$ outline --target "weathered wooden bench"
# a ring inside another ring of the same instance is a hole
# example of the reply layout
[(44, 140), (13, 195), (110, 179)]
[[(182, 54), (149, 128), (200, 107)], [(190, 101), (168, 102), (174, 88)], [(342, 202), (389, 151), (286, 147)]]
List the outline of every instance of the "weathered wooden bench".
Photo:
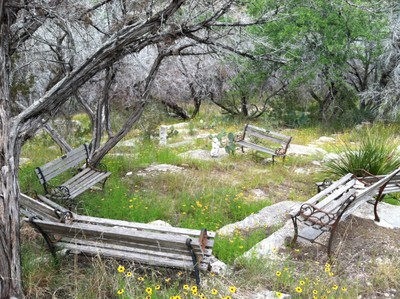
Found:
[(20, 199), (21, 213), (26, 215), (25, 221), (38, 230), (43, 235), (53, 255), (57, 250), (66, 249), (69, 253), (109, 257), (121, 260), (130, 260), (141, 264), (182, 269), (194, 271), (197, 283), (199, 283), (199, 270), (208, 270), (211, 260), (215, 234), (205, 229), (200, 230), (161, 226), (78, 215), (62, 207), (43, 196), (39, 196), (40, 202), (21, 193)]
[[(324, 232), (329, 232), (330, 236), (327, 246), (329, 258), (331, 255), (331, 248), (335, 232), (340, 221), (344, 220), (362, 204), (375, 197), (376, 203), (380, 201), (386, 187), (393, 178), (399, 173), (400, 169), (396, 170), (365, 188), (358, 189), (357, 184), (358, 180), (350, 173), (328, 186), (322, 191), (301, 205), (300, 208), (293, 209), (289, 214), (293, 222), (294, 228), (294, 236), (291, 243), (292, 247), (296, 242), (298, 237), (305, 239), (313, 243), (324, 245), (316, 241)], [(302, 224), (300, 229), (298, 223)]]
[(264, 153), (272, 155), (272, 161), (274, 162), (274, 157), (282, 157), (283, 161), (285, 159), (287, 150), (292, 139), (292, 137), (284, 135), (251, 125), (246, 123), (241, 139), (236, 141), (236, 144), (242, 148), (242, 152), (244, 151), (244, 147), (250, 148)]
[[(89, 148), (87, 144), (84, 144), (74, 149), (63, 156), (55, 160), (35, 169), (37, 175), (41, 184), (43, 185), (46, 195), (52, 198), (69, 199), (73, 199), (96, 184), (102, 182), (103, 188), (107, 178), (112, 174), (109, 172), (100, 170), (90, 166), (88, 162), (89, 156)], [(83, 162), (87, 162), (85, 168), (77, 173), (76, 175), (60, 185), (56, 186), (52, 186), (49, 181), (68, 170), (68, 169), (75, 168), (82, 165)]]

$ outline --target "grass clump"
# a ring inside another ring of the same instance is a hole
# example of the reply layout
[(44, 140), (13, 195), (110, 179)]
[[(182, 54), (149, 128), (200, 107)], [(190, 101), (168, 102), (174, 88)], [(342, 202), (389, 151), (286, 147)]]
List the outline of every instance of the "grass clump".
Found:
[(348, 173), (352, 173), (357, 176), (365, 175), (365, 171), (373, 175), (386, 174), (400, 167), (400, 157), (397, 151), (397, 145), (395, 142), (395, 136), (389, 132), (383, 130), (373, 129), (357, 135), (356, 142), (352, 143), (348, 142), (344, 144), (345, 151), (336, 158), (329, 161), (326, 165), (328, 172), (341, 176)]

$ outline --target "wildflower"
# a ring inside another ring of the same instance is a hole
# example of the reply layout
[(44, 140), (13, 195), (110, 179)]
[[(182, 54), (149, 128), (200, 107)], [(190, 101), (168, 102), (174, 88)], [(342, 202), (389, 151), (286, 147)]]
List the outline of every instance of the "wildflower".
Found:
[(205, 295), (201, 293), (200, 296), (199, 294), (200, 299), (206, 299), (206, 296)]
[(333, 290), (337, 290), (338, 288), (338, 286), (337, 285), (333, 285), (332, 288)]
[(347, 289), (346, 287), (342, 287), (341, 289), (344, 293), (345, 291), (346, 293)]
[(125, 267), (121, 265), (120, 265), (117, 270), (119, 270), (117, 271), (121, 273), (125, 271)]
[(197, 286), (192, 286), (191, 289), (192, 293), (194, 291), (196, 291), (198, 290)]
[(313, 298), (314, 299), (318, 299), (318, 296), (314, 295)]
[(329, 272), (329, 276), (331, 277), (335, 275), (334, 274), (333, 272)]
[(138, 279), (137, 277), (138, 281), (142, 281), (146, 280), (142, 277), (138, 277)]
[(210, 275), (212, 277), (216, 276), (215, 275), (215, 272), (211, 272)]
[(151, 299), (151, 297), (152, 296), (148, 295), (144, 298), (147, 299)]
[(295, 289), (297, 293), (302, 293), (302, 288), (300, 287), (296, 287), (296, 289)]
[(183, 273), (180, 271), (176, 274), (179, 276), (182, 276)]
[(235, 293), (236, 291), (236, 287), (235, 286), (231, 286), (230, 285), (229, 290), (231, 293)]
[(145, 292), (146, 290), (146, 294), (147, 292), (150, 296), (152, 293), (152, 288), (148, 287), (149, 288), (146, 288)]
[(168, 282), (166, 283), (170, 282), (171, 278), (165, 278), (165, 282)]
[(277, 299), (278, 298), (282, 298), (283, 294), (280, 292), (276, 292)]
[(326, 263), (325, 266), (326, 268), (330, 268), (332, 266), (328, 263)]
[(232, 299), (232, 297), (228, 295), (228, 296), (225, 297), (225, 299)]
[(185, 284), (184, 286), (183, 284), (183, 289), (185, 290), (189, 290), (189, 285)]
[(325, 272), (330, 272), (331, 268), (330, 270), (330, 267), (325, 267)]
[(127, 272), (126, 275), (127, 277), (131, 277), (132, 276), (132, 272)]
[(160, 285), (156, 285), (155, 288), (155, 290), (160, 290), (161, 288), (161, 286)]
[(192, 290), (192, 294), (195, 296), (199, 295), (198, 294), (198, 291), (196, 290)]
[(122, 295), (124, 293), (124, 289), (119, 289), (117, 292), (118, 295)]
[(281, 276), (281, 272), (279, 271), (277, 271), (276, 274), (276, 276), (280, 277)]
[(313, 294), (316, 295), (318, 294), (318, 291), (317, 290), (313, 290)]
[(211, 293), (214, 295), (218, 294), (218, 291), (216, 289), (212, 289)]
[(301, 280), (299, 282), (300, 285), (304, 285), (305, 283), (305, 281)]
[(327, 299), (327, 296), (325, 295), (320, 298), (322, 299)]

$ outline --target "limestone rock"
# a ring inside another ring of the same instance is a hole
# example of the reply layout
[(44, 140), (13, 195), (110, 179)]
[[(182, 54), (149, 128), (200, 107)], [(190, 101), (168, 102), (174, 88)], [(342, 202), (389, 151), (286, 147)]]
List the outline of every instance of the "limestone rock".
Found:
[(284, 223), (287, 218), (287, 213), (299, 204), (291, 201), (284, 201), (264, 208), (256, 214), (252, 214), (243, 220), (232, 224), (227, 225), (218, 230), (218, 235), (228, 236), (232, 236), (236, 230), (243, 231), (249, 231), (254, 230), (259, 228), (263, 228), (272, 227)]

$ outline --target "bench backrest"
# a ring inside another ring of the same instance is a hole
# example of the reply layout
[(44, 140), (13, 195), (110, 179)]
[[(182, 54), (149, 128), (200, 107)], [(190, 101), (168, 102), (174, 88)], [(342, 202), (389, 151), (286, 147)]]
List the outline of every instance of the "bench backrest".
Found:
[[(383, 192), (383, 194), (386, 194), (400, 192), (400, 174), (396, 174), (389, 182)], [(369, 186), (374, 183), (386, 177), (385, 175), (378, 175), (374, 176), (372, 175), (368, 175), (370, 176), (357, 177), (357, 180), (364, 184), (364, 185)]]
[(342, 215), (342, 221), (349, 215), (355, 211), (359, 206), (375, 196), (379, 196), (384, 193), (384, 190), (391, 180), (396, 177), (396, 176), (400, 171), (400, 167), (391, 173), (382, 178), (378, 181), (368, 187), (364, 189), (358, 194), (356, 195), (354, 200), (348, 205)]
[(42, 185), (46, 183), (53, 178), (69, 169), (75, 167), (85, 161), (89, 158), (89, 147), (87, 144), (83, 144), (67, 153), (63, 156), (44, 165), (35, 169), (35, 171)]
[(245, 139), (247, 135), (248, 136), (252, 136), (270, 141), (274, 143), (278, 143), (281, 144), (285, 152), (290, 143), (292, 139), (292, 137), (288, 136), (261, 128), (248, 124), (246, 124), (243, 135), (243, 139)]

